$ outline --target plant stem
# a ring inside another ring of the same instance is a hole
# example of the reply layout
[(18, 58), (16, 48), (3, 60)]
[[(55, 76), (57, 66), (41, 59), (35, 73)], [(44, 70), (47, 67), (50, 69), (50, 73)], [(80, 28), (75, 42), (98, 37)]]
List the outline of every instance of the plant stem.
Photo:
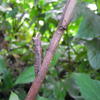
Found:
[(41, 66), (41, 68), (36, 78), (32, 84), (32, 85), (25, 100), (36, 100), (36, 97), (38, 93), (43, 81), (45, 78), (46, 74), (48, 70), (48, 67), (54, 54), (57, 47), (62, 36), (64, 32), (64, 31), (70, 22), (73, 14), (74, 8), (75, 10), (76, 0), (67, 0), (67, 2), (65, 6), (65, 8), (63, 12), (62, 18), (55, 33), (54, 34), (49, 46), (48, 51), (47, 49), (46, 56), (44, 58), (43, 62)]
[(35, 38), (33, 38), (35, 46), (34, 50), (35, 52), (35, 65), (34, 63), (35, 71), (35, 76), (37, 76), (39, 71), (40, 71), (42, 59), (42, 49), (41, 45), (40, 34), (37, 34)]

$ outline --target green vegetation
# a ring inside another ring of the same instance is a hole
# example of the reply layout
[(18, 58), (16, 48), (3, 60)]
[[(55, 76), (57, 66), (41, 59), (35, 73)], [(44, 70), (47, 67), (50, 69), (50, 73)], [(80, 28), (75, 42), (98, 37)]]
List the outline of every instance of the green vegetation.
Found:
[[(43, 57), (44, 57), (49, 43), (52, 37), (52, 36), (56, 29), (62, 13), (62, 10), (66, 1), (67, 0), (0, 0), (0, 100), (24, 100), (31, 85), (30, 83), (35, 79), (34, 65), (35, 61), (34, 46), (33, 38), (36, 34), (41, 33), (41, 38), (43, 50)], [(37, 97), (37, 100), (100, 100), (100, 43), (100, 0), (78, 0), (77, 6), (76, 6), (74, 14), (70, 24), (64, 33), (63, 37), (61, 39), (60, 44), (50, 64), (48, 73), (41, 88)]]

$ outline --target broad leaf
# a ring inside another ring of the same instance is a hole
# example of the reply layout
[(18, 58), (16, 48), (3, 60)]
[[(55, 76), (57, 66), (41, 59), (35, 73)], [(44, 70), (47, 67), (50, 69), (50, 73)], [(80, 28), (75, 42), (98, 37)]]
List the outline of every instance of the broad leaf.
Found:
[(88, 52), (88, 59), (92, 67), (92, 68), (96, 69), (100, 69), (100, 40), (94, 39), (96, 40), (93, 40), (89, 42), (87, 42)]
[[(90, 13), (91, 14), (86, 17), (84, 17), (84, 19), (80, 25), (78, 33), (76, 36), (76, 38), (84, 39), (88, 40), (92, 39), (91, 40), (96, 37), (99, 37), (100, 35), (100, 16)], [(91, 15), (91, 16), (90, 17), (90, 15)]]
[(75, 80), (71, 75), (71, 78), (67, 80), (67, 85), (68, 89), (67, 90), (70, 96), (76, 100), (84, 100), (84, 99), (80, 94), (79, 96), (80, 92), (79, 87), (76, 83)]
[(34, 68), (33, 66), (26, 68), (19, 76), (16, 81), (15, 84), (15, 85), (18, 84), (22, 84), (29, 83), (33, 81), (35, 77)]
[[(81, 94), (81, 96), (79, 96), (79, 94), (76, 96), (83, 97), (83, 99), (76, 99), (79, 100), (100, 100), (100, 95), (99, 97), (100, 89), (100, 81), (94, 80), (93, 80), (88, 76), (90, 75), (79, 73), (73, 73), (71, 77), (71, 80), (72, 80), (76, 83), (74, 85), (73, 83), (73, 88), (76, 88), (77, 86), (77, 92), (79, 90)], [(73, 81), (69, 81), (71, 82)], [(74, 92), (73, 90), (72, 92)]]
[(18, 96), (13, 92), (12, 91), (9, 99), (10, 100), (19, 100)]

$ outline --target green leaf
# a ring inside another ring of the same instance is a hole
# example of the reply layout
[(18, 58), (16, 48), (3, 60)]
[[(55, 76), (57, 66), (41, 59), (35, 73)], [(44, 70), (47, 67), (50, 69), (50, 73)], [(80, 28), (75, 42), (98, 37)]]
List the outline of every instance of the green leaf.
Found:
[[(89, 75), (80, 73), (73, 73), (71, 77), (72, 81), (73, 79), (75, 83), (74, 86), (75, 89), (77, 85), (78, 86), (77, 90), (79, 90), (81, 94), (81, 96), (79, 96), (84, 98), (84, 99), (85, 100), (100, 100), (100, 93), (99, 95), (100, 91), (100, 81), (94, 80), (91, 79)], [(78, 99), (79, 100), (83, 100), (83, 99)]]
[(65, 99), (67, 88), (65, 88), (66, 84), (65, 86), (65, 81), (64, 80), (62, 81), (57, 81), (59, 82), (56, 81), (55, 83), (53, 92), (55, 96), (55, 100), (65, 100)]
[(15, 8), (11, 11), (9, 11), (8, 16), (9, 17), (15, 18), (17, 13), (18, 13), (18, 8)]
[(56, 65), (58, 60), (61, 55), (61, 52), (59, 51), (57, 51), (54, 56), (51, 62), (51, 66), (55, 66)]
[(42, 97), (38, 96), (37, 100), (49, 100), (46, 98)]
[(9, 99), (10, 100), (19, 100), (18, 96), (13, 92), (12, 91)]
[(100, 69), (100, 40), (95, 39), (89, 42), (87, 42), (88, 51), (87, 56), (88, 54), (88, 59), (92, 67), (92, 68), (96, 69)]
[(96, 0), (97, 2), (98, 13), (100, 13), (100, 0)]
[(5, 90), (9, 89), (13, 87), (13, 77), (11, 73), (7, 68), (4, 58), (0, 56), (0, 81), (2, 78), (2, 84), (0, 84), (0, 88), (1, 90)]
[(76, 100), (84, 100), (84, 99), (80, 94), (79, 96), (80, 92), (79, 87), (75, 82), (75, 79), (72, 78), (72, 75), (71, 78), (67, 80), (67, 87), (68, 89), (67, 90), (70, 96)]
[(6, 70), (6, 65), (3, 57), (1, 55), (0, 57), (0, 74), (4, 74), (7, 69)]
[(100, 16), (90, 13), (90, 15), (86, 16), (80, 25), (78, 33), (76, 36), (76, 38), (84, 39), (88, 40), (92, 40), (93, 38), (98, 37), (100, 36)]
[(34, 68), (33, 66), (26, 68), (19, 76), (16, 81), (15, 84), (15, 85), (18, 84), (22, 84), (29, 83), (33, 81), (35, 77)]
[(0, 26), (1, 31), (2, 30), (6, 30), (10, 31), (11, 30), (11, 26), (9, 22), (7, 21), (3, 21), (1, 25)]

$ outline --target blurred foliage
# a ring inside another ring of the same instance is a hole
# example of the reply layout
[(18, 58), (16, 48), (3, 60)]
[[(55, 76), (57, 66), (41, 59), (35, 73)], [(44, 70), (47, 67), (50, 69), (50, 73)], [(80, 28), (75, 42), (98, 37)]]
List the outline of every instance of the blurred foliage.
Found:
[[(33, 38), (36, 34), (41, 33), (41, 37), (43, 52), (43, 57), (44, 57), (50, 41), (60, 19), (64, 6), (64, 5), (67, 0), (0, 0), (0, 100), (24, 100), (28, 90), (30, 88), (30, 84), (35, 78), (33, 65), (34, 67), (34, 45)], [(50, 65), (48, 73), (44, 82), (40, 90), (37, 100), (99, 100), (100, 98), (99, 94), (100, 88), (100, 31), (100, 0), (76, 0), (78, 1), (72, 20), (70, 24), (64, 33), (63, 37), (61, 38), (60, 45), (56, 52)]]

